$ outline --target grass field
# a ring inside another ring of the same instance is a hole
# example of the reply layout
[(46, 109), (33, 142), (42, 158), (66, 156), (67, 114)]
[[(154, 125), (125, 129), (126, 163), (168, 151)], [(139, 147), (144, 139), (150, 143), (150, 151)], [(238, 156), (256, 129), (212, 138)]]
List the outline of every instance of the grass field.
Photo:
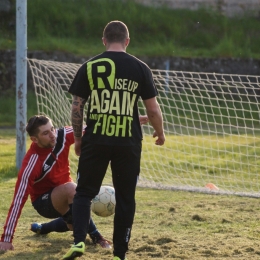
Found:
[[(259, 225), (260, 217), (260, 207), (258, 199), (245, 197), (194, 193), (182, 191), (158, 190), (138, 187), (136, 195), (137, 207), (128, 256), (128, 260), (147, 259), (192, 259), (196, 260), (205, 259), (260, 259), (260, 229)], [(63, 234), (53, 233), (42, 236), (35, 235), (29, 229), (31, 221), (41, 222), (46, 221), (33, 210), (29, 200), (25, 206), (18, 224), (13, 242), (15, 250), (0, 254), (0, 259), (17, 260), (15, 259), (28, 260), (40, 259), (49, 260), (60, 259), (70, 246), (73, 240), (71, 231)], [(17, 172), (15, 168), (15, 139), (14, 130), (0, 130), (0, 226), (3, 226), (12, 199)], [(79, 259), (99, 260), (112, 259), (112, 252), (93, 246), (87, 237), (86, 254)], [(113, 216), (105, 218), (93, 216), (98, 228), (107, 239), (112, 239)]]

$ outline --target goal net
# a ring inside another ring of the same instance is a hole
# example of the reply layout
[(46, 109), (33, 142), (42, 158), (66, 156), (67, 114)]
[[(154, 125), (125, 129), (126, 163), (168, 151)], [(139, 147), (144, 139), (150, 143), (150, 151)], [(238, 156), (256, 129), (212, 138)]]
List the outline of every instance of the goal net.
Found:
[[(142, 126), (144, 136), (140, 178), (137, 185), (146, 187), (220, 193), (235, 194), (245, 196), (259, 196), (260, 183), (259, 178), (260, 154), (260, 136), (259, 113), (260, 77), (254, 76), (173, 71), (161, 70), (152, 70), (154, 80), (159, 92), (158, 100), (160, 104), (164, 119), (164, 127), (166, 135), (166, 141), (164, 146), (156, 146), (152, 137), (153, 129), (149, 124)], [(28, 59), (30, 70), (32, 74), (37, 101), (38, 113), (48, 115), (53, 121), (56, 126), (70, 125), (70, 113), (72, 97), (67, 91), (75, 75), (81, 64), (59, 62), (33, 59)], [(70, 158), (72, 174), (76, 172), (78, 159), (72, 149)], [(109, 170), (104, 181), (107, 185), (111, 183), (111, 174)], [(140, 114), (146, 114), (141, 99), (139, 105)], [(218, 189), (211, 189), (204, 186), (212, 182)]]

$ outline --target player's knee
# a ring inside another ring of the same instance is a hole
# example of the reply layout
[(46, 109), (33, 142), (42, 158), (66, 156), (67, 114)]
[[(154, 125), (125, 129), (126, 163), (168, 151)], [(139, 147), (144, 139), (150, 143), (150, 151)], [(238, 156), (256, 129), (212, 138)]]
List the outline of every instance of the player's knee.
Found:
[(68, 196), (69, 197), (73, 198), (76, 192), (75, 189), (76, 191), (76, 184), (72, 182), (67, 183), (65, 184), (66, 190), (66, 192)]

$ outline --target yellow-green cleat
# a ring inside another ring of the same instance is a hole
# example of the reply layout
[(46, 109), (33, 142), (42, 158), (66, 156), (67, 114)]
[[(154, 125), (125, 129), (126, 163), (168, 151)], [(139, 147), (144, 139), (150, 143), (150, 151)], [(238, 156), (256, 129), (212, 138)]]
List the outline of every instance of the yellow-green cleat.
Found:
[[(115, 260), (122, 260), (118, 257), (116, 256), (112, 259)], [(127, 260), (127, 258), (124, 258), (124, 260)]]
[(72, 260), (76, 258), (77, 257), (78, 257), (82, 256), (85, 251), (85, 243), (83, 242), (79, 242), (78, 244), (74, 245), (72, 245), (69, 251), (64, 255), (62, 259)]

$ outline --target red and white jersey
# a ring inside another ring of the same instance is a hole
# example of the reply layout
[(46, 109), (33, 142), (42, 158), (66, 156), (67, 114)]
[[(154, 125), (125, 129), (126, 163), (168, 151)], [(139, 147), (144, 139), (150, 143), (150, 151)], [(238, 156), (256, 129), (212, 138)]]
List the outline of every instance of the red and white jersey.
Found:
[(23, 160), (21, 169), (20, 169), (16, 183), (13, 200), (8, 213), (4, 228), (4, 232), (1, 237), (1, 242), (12, 242), (13, 237), (17, 223), (24, 205), (29, 194), (32, 202), (46, 192), (59, 185), (73, 181), (70, 175), (70, 168), (68, 158), (70, 147), (74, 142), (74, 136), (72, 127), (65, 127), (56, 130), (56, 134), (57, 140), (54, 148), (40, 148), (36, 143), (32, 143)]

